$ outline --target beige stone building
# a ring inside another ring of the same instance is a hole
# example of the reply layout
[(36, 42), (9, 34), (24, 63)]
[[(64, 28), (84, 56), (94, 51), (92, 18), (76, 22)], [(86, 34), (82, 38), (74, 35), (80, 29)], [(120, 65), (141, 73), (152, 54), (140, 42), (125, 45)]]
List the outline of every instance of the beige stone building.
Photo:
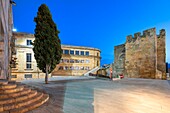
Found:
[(87, 47), (78, 46), (62, 45), (63, 54), (62, 56), (61, 63), (58, 65), (56, 67), (52, 74), (53, 75), (82, 75), (91, 70), (97, 67), (100, 67), (100, 58), (101, 60), (100, 54), (100, 50), (95, 48)]
[[(75, 75), (82, 75), (91, 70), (97, 67), (100, 67), (100, 50), (95, 48), (78, 46), (62, 45), (63, 54), (62, 56), (61, 63), (57, 65), (53, 72), (50, 74), (53, 76), (57, 76), (62, 75), (66, 76), (70, 75), (74, 76)], [(33, 42), (35, 38), (33, 34), (21, 33), (14, 32), (13, 35), (15, 39), (15, 43), (16, 55), (18, 65), (14, 68), (12, 70), (12, 79), (15, 80), (20, 80), (34, 78), (44, 78), (45, 74), (40, 71), (37, 67), (37, 64), (35, 59), (34, 58), (34, 54), (32, 49), (33, 47), (31, 44), (31, 42)]]
[(165, 57), (166, 59), (165, 46), (165, 42), (166, 34), (164, 29), (160, 30), (160, 32), (157, 36), (156, 31), (156, 29), (154, 28), (146, 30), (142, 33), (144, 34), (142, 36), (141, 33), (135, 33), (133, 37), (132, 35), (127, 36), (126, 41), (126, 43), (118, 46), (115, 46), (114, 55), (115, 60), (114, 62), (113, 69), (115, 73), (112, 74), (119, 74), (123, 73), (126, 77), (135, 78), (143, 78), (162, 79), (166, 79), (166, 64)]
[(45, 74), (40, 71), (37, 67), (36, 60), (34, 58), (34, 54), (32, 48), (33, 48), (31, 44), (31, 43), (34, 39), (34, 35), (32, 34), (22, 33), (18, 33), (14, 32), (13, 35), (13, 36), (15, 39), (15, 44), (16, 56), (17, 60), (16, 61), (17, 65), (16, 68), (12, 68), (12, 72), (11, 76), (13, 80), (20, 80), (34, 78), (41, 78), (45, 76)]

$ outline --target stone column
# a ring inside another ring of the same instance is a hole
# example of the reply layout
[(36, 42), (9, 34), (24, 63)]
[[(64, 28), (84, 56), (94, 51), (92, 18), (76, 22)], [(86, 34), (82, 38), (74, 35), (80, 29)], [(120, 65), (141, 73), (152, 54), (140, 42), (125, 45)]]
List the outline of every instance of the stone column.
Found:
[(2, 51), (0, 55), (1, 61), (0, 60), (1, 64), (1, 67), (0, 65), (1, 71), (0, 71), (1, 73), (0, 78), (3, 79), (7, 79), (7, 78), (9, 74), (9, 60), (11, 55), (10, 54), (10, 39), (12, 32), (12, 14), (11, 10), (12, 11), (11, 7), (10, 0), (0, 0), (0, 25), (1, 31), (0, 29), (1, 41), (1, 49)]

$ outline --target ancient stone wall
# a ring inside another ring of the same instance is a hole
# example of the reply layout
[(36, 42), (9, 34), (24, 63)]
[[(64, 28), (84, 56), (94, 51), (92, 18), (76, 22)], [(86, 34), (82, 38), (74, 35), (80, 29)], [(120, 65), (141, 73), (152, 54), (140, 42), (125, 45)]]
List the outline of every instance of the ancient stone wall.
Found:
[[(165, 66), (166, 68), (166, 63), (164, 62), (166, 62), (165, 58), (166, 60), (165, 46), (165, 36), (166, 34), (164, 29), (160, 30), (160, 33), (157, 37), (157, 71), (160, 71), (162, 74), (162, 78), (165, 79), (166, 77), (166, 69)], [(157, 73), (156, 78), (160, 78), (158, 74)]]
[(165, 79), (165, 70), (166, 72), (165, 63), (165, 30), (161, 30), (159, 36), (156, 35), (156, 29), (154, 28), (150, 29), (143, 32), (143, 35), (140, 34), (142, 33), (136, 33), (135, 32), (134, 37), (131, 35), (127, 36), (126, 42), (125, 45), (125, 68), (126, 74), (128, 77), (139, 78), (156, 78)]
[(123, 44), (121, 45), (115, 46), (114, 49), (114, 61), (113, 70), (114, 70), (113, 76), (115, 76), (114, 74), (116, 74), (116, 75), (119, 74), (124, 73), (125, 58), (125, 45)]

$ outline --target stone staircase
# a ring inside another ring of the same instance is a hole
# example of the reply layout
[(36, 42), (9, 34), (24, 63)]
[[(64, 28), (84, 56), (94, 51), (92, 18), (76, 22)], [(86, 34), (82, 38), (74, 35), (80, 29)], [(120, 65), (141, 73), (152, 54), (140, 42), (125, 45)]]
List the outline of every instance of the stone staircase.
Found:
[(101, 68), (97, 66), (98, 67), (96, 67), (89, 71), (84, 74), (84, 76), (88, 76), (88, 78), (90, 73), (96, 72)]
[(41, 92), (37, 92), (36, 90), (33, 90), (25, 86), (20, 84), (16, 84), (15, 82), (11, 82), (5, 81), (0, 80), (0, 113), (23, 113), (31, 110), (40, 106), (44, 103), (49, 99), (49, 95)]

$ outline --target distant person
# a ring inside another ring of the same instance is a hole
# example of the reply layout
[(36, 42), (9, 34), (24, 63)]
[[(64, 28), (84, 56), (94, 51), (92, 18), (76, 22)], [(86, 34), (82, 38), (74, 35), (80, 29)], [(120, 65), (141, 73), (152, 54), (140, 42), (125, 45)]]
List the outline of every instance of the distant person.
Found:
[(112, 68), (110, 68), (110, 80), (112, 80)]

